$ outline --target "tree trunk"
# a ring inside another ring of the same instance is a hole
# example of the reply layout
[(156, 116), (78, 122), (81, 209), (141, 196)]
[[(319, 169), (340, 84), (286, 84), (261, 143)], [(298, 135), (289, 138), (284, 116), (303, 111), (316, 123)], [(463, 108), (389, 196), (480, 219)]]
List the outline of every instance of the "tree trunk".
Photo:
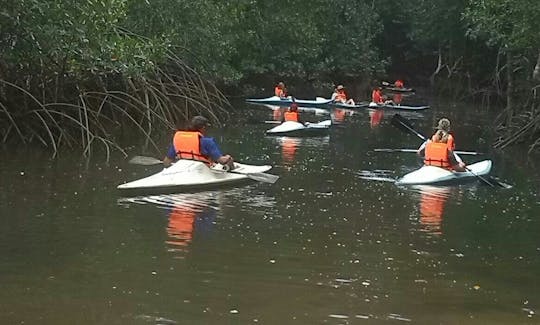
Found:
[(539, 51), (537, 61), (535, 68), (533, 72), (533, 79), (536, 80), (540, 81), (540, 49)]

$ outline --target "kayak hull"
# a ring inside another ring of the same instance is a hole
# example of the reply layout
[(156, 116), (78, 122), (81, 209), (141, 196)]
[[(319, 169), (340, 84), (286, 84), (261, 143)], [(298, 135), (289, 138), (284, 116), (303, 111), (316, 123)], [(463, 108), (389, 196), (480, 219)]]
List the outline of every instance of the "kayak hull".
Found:
[[(246, 102), (250, 103), (263, 104), (282, 106), (290, 106), (293, 102), (292, 97), (282, 98), (275, 96), (266, 98), (258, 99), (246, 99)], [(333, 101), (330, 99), (319, 98), (315, 100), (311, 100), (295, 99), (294, 102), (300, 106), (309, 107), (322, 107)]]
[(288, 121), (284, 122), (277, 126), (271, 129), (266, 131), (266, 135), (279, 136), (291, 136), (300, 137), (319, 136), (326, 135), (329, 131), (331, 123), (330, 119), (319, 123), (306, 123), (306, 125), (299, 122), (292, 121)]
[(386, 109), (405, 110), (424, 110), (430, 108), (430, 106), (428, 105), (416, 106), (400, 105), (382, 104), (378, 104), (374, 102), (370, 102), (372, 103), (369, 103), (369, 108), (382, 108)]
[(415, 92), (415, 89), (411, 88), (407, 88), (389, 87), (384, 87), (385, 90), (390, 92), (405, 93), (410, 93)]
[(484, 160), (467, 166), (468, 169), (472, 171), (458, 172), (452, 171), (434, 166), (424, 166), (412, 172), (405, 175), (396, 181), (396, 185), (416, 185), (439, 184), (444, 184), (470, 181), (478, 179), (475, 175), (482, 176), (486, 175), (491, 171), (492, 165), (491, 160)]
[(117, 186), (117, 189), (124, 192), (165, 193), (203, 189), (215, 188), (230, 185), (234, 185), (251, 180), (247, 174), (254, 173), (263, 173), (273, 168), (268, 165), (251, 165), (235, 163), (236, 168), (232, 172), (228, 172), (223, 169), (223, 166), (219, 164), (209, 167), (204, 163), (199, 161), (181, 159), (168, 168), (166, 168), (150, 176)]

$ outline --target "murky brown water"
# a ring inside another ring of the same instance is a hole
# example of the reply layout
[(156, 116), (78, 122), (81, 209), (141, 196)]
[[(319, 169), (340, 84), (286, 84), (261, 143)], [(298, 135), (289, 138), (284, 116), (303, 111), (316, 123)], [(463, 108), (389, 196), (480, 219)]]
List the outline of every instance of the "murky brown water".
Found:
[[(160, 168), (132, 166), (119, 157), (109, 164), (99, 161), (83, 164), (65, 154), (53, 162), (40, 152), (4, 153), (1, 166), (0, 240), (1, 258), (0, 324), (353, 324), (402, 323), (435, 324), (537, 324), (540, 299), (538, 276), (540, 268), (539, 174), (535, 160), (526, 161), (521, 150), (494, 156), (493, 174), (514, 187), (507, 190), (476, 183), (443, 187), (400, 187), (388, 182), (419, 166), (414, 154), (373, 152), (374, 148), (417, 148), (420, 139), (401, 132), (388, 122), (394, 112), (344, 112), (342, 124), (325, 137), (301, 139), (263, 136), (268, 124), (254, 122), (273, 118), (271, 109), (246, 105), (238, 121), (250, 123), (213, 131), (225, 149), (242, 162), (273, 164), (272, 173), (282, 176), (276, 184), (250, 183), (244, 186), (213, 191), (124, 198), (115, 189), (117, 184), (151, 174)], [(445, 114), (454, 121), (458, 146), (464, 150), (488, 151), (489, 136), (481, 126), (489, 121), (488, 113), (438, 104), (426, 113), (402, 113), (426, 134), (438, 118)], [(309, 122), (329, 117), (307, 113), (302, 117)], [(365, 180), (366, 174), (380, 180)], [(482, 158), (463, 157), (469, 161)]]

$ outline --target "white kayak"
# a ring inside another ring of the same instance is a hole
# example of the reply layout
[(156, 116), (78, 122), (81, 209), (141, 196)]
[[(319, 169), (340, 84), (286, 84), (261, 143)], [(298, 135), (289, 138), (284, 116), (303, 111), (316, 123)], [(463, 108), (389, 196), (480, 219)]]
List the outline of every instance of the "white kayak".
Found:
[(383, 108), (401, 110), (424, 110), (429, 108), (429, 106), (428, 105), (416, 106), (403, 105), (387, 104), (378, 104), (374, 102), (370, 102), (369, 105), (370, 108)]
[(147, 177), (120, 185), (116, 188), (120, 190), (129, 190), (158, 192), (182, 190), (198, 188), (206, 188), (235, 183), (251, 179), (272, 183), (276, 181), (279, 176), (263, 173), (273, 168), (268, 165), (251, 165), (235, 163), (236, 168), (231, 171), (224, 170), (224, 166), (219, 164), (210, 167), (203, 162), (192, 160), (187, 160), (181, 159), (169, 167), (157, 173)]
[(466, 166), (471, 171), (457, 172), (434, 166), (424, 166), (412, 172), (405, 175), (396, 181), (396, 184), (401, 185), (411, 185), (432, 184), (456, 182), (474, 179), (487, 174), (491, 171), (492, 164), (492, 160), (485, 160)]
[[(264, 104), (283, 106), (289, 106), (293, 103), (293, 99), (291, 96), (285, 98), (281, 98), (277, 96), (267, 97), (269, 98), (256, 99), (250, 98), (245, 101), (249, 103)], [(310, 107), (316, 107), (323, 106), (333, 101), (330, 99), (318, 98), (314, 100), (298, 99), (294, 99), (294, 100), (299, 106)]]
[(284, 122), (277, 126), (271, 129), (266, 131), (266, 135), (276, 135), (299, 136), (312, 136), (323, 135), (327, 133), (332, 123), (331, 120), (327, 120), (317, 123), (313, 123), (307, 122), (304, 124), (294, 121), (288, 121)]

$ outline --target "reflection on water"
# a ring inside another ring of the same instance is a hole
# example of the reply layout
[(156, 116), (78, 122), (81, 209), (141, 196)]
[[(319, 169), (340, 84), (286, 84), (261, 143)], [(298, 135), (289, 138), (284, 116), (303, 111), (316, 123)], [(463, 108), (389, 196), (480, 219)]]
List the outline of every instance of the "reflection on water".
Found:
[(273, 141), (277, 141), (281, 147), (281, 150), (283, 165), (287, 167), (291, 167), (295, 162), (297, 154), (298, 154), (299, 148), (318, 147), (322, 145), (328, 145), (330, 140), (330, 135), (322, 137), (290, 137), (286, 136), (276, 137), (270, 137)]
[(189, 251), (195, 237), (203, 240), (210, 235), (223, 208), (232, 202), (239, 201), (239, 205), (250, 207), (254, 210), (260, 210), (273, 209), (276, 201), (262, 193), (257, 193), (245, 188), (235, 188), (219, 191), (208, 191), (193, 193), (185, 193), (154, 195), (123, 198), (118, 199), (117, 204), (128, 207), (132, 204), (152, 205), (165, 210), (168, 221), (166, 227), (167, 239), (165, 243), (169, 252), (173, 253), (175, 258), (184, 258)]
[(288, 137), (281, 137), (282, 156), (284, 164), (285, 165), (291, 165), (291, 163), (295, 161), (294, 160), (298, 145), (300, 144), (300, 139), (296, 138)]
[(423, 231), (435, 235), (442, 235), (442, 224), (444, 208), (446, 202), (450, 196), (451, 188), (444, 186), (433, 186), (423, 185), (414, 187), (420, 194), (420, 202), (419, 206), (420, 218), (419, 220)]
[(383, 109), (369, 109), (370, 123), (371, 128), (374, 128), (378, 126), (381, 122), (383, 118), (384, 114)]
[(183, 257), (189, 250), (195, 232), (202, 234), (209, 233), (215, 221), (220, 201), (221, 192), (208, 192), (153, 195), (119, 199), (118, 203), (123, 205), (131, 203), (144, 204), (152, 204), (167, 210), (168, 222), (166, 229), (168, 236), (166, 243), (170, 252), (178, 253), (176, 257)]
[(355, 114), (354, 110), (339, 108), (334, 108), (331, 114), (332, 123), (337, 124), (343, 124), (346, 120), (347, 119)]

